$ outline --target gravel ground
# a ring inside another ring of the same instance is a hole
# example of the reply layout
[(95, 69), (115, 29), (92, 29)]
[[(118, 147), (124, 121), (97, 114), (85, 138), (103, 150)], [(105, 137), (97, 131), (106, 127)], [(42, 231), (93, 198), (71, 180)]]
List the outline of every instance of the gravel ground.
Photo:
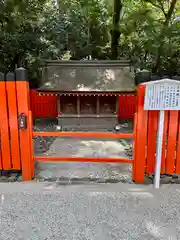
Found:
[(176, 185), (164, 185), (158, 190), (154, 190), (152, 186), (132, 185), (120, 183), (114, 184), (104, 184), (65, 186), (60, 186), (54, 183), (14, 183), (4, 184), (0, 183), (1, 192), (0, 209), (1, 222), (0, 227), (0, 240), (82, 240), (148, 240), (176, 240), (180, 239), (180, 201), (180, 188)]
[[(45, 138), (36, 137), (34, 141), (35, 142), (34, 147), (36, 155), (56, 156), (93, 157), (113, 157), (115, 158), (120, 157), (127, 158), (132, 157), (132, 140), (114, 140), (101, 139), (97, 140), (87, 139), (57, 138), (51, 137)], [(67, 179), (85, 179), (110, 181), (114, 180), (119, 181), (131, 181), (131, 164), (93, 163), (66, 163), (36, 162), (36, 178), (48, 180)], [(64, 129), (76, 131), (80, 129), (83, 131), (112, 131), (114, 126), (118, 123), (113, 119), (104, 119), (99, 122), (87, 119), (81, 119), (81, 123), (75, 122), (73, 120), (65, 121), (66, 124), (63, 124)], [(47, 131), (56, 131), (56, 122), (46, 122), (38, 121), (35, 126), (36, 131), (46, 130)], [(132, 132), (132, 123), (121, 123), (121, 132)]]

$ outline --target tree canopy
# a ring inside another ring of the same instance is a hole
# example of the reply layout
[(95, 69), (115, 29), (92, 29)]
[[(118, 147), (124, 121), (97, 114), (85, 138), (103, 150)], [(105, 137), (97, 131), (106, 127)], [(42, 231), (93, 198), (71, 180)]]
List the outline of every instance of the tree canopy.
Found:
[(123, 58), (131, 60), (133, 65), (137, 68), (141, 69), (143, 68), (148, 69), (155, 74), (172, 76), (180, 74), (180, 2), (177, 0), (70, 0), (53, 0), (0, 0), (0, 71), (12, 71), (15, 67), (24, 66), (28, 68), (31, 79), (38, 79), (39, 69), (42, 59), (83, 59), (89, 57), (96, 59), (119, 59)]

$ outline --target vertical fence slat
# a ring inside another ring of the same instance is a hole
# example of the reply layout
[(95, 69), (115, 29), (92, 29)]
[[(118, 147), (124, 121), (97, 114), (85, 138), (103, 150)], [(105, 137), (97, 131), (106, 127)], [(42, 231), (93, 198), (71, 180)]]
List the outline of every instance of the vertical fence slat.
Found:
[(120, 120), (121, 116), (121, 108), (122, 100), (122, 96), (121, 95), (118, 97), (119, 99), (118, 112), (118, 117)]
[[(134, 139), (132, 147), (133, 149), (133, 155), (134, 163), (132, 164), (135, 164), (135, 158), (137, 157), (135, 157), (137, 145), (136, 142), (137, 128), (137, 113), (135, 113), (134, 116), (134, 126), (133, 127)], [(135, 167), (133, 167), (133, 177), (132, 177), (135, 182), (135, 176), (136, 178), (134, 171), (135, 171)]]
[(128, 106), (128, 100), (126, 95), (124, 95), (124, 104), (125, 102), (126, 103), (126, 107), (125, 108), (125, 104), (123, 106), (124, 112), (124, 116), (127, 116)]
[(38, 95), (36, 91), (34, 90), (32, 90), (30, 91), (34, 93), (32, 94), (31, 92), (31, 96), (33, 95), (33, 97), (31, 97), (31, 108), (32, 112), (33, 118), (40, 117), (48, 118), (49, 117), (56, 117), (58, 116), (57, 105), (58, 97), (53, 95)]
[[(2, 145), (1, 145), (1, 141), (0, 141), (0, 170), (2, 170), (3, 169), (3, 165), (2, 165)], [(2, 139), (2, 137), (1, 137), (1, 131), (0, 131), (0, 139)], [(0, 100), (1, 103), (1, 100)], [(1, 130), (1, 129), (0, 130)]]
[(132, 101), (131, 95), (128, 95), (128, 120), (130, 118), (131, 114), (131, 99)]
[[(1, 171), (3, 169), (2, 160), (2, 142), (1, 127), (2, 121), (0, 117), (0, 169)], [(0, 72), (0, 82), (4, 81), (4, 74)], [(1, 108), (2, 103), (1, 96), (0, 98), (0, 116), (2, 115)], [(1, 82), (0, 84), (1, 86)], [(1, 88), (0, 90), (1, 92)]]
[(170, 111), (169, 125), (168, 138), (167, 154), (166, 163), (166, 172), (167, 174), (171, 174), (174, 173), (175, 169), (175, 152), (177, 136), (178, 118), (178, 111)]
[(122, 118), (124, 118), (125, 114), (125, 110), (124, 106), (125, 102), (125, 97), (126, 96), (122, 95), (122, 104), (120, 106), (121, 111), (122, 115)]
[(126, 110), (125, 105), (126, 101), (126, 97), (127, 96), (123, 95), (123, 104), (122, 108), (123, 112), (123, 118), (125, 118), (126, 114)]
[(133, 180), (138, 183), (140, 183), (144, 182), (145, 173), (146, 161), (146, 153), (147, 133), (147, 126), (148, 116), (148, 112), (144, 110), (144, 99), (145, 89), (145, 85), (140, 85), (138, 88), (138, 98), (137, 117), (137, 121), (135, 143), (136, 144), (135, 149), (133, 169)]
[(124, 119), (128, 118), (126, 119), (131, 119), (133, 118), (136, 111), (136, 97), (135, 95), (125, 94), (121, 94), (123, 95), (119, 95), (119, 105), (118, 118)]
[(169, 111), (165, 111), (164, 126), (163, 138), (162, 149), (162, 155), (161, 170), (161, 174), (164, 174), (165, 172), (165, 167), (166, 157), (166, 153), (167, 137), (168, 125), (168, 121)]
[(133, 101), (132, 96), (131, 94), (129, 97), (129, 120), (131, 118), (132, 114), (132, 99)]
[(1, 148), (2, 156), (2, 164), (3, 170), (11, 170), (12, 165), (11, 162), (11, 156), (9, 132), (9, 128), (8, 113), (7, 99), (6, 90), (6, 83), (4, 78), (4, 74), (0, 73), (0, 119), (1, 137), (1, 144), (2, 150)]
[(29, 117), (29, 108), (30, 110), (29, 101), (29, 83), (27, 79), (27, 73), (25, 69), (21, 68), (20, 69), (16, 69), (16, 85), (17, 93), (18, 99), (17, 97), (18, 103), (18, 114), (24, 113), (27, 118), (27, 128), (25, 129), (19, 129), (20, 143), (21, 162), (22, 166), (22, 176), (23, 180), (31, 180), (33, 176), (32, 175), (33, 170), (31, 169), (35, 166), (32, 166), (32, 150), (31, 152), (32, 146), (31, 148), (32, 141), (30, 141), (31, 136), (30, 135), (30, 128), (33, 126), (30, 126)]
[(15, 77), (14, 73), (8, 73), (6, 79), (7, 97), (8, 106), (9, 114), (9, 126), (11, 142), (11, 146), (12, 162), (12, 168), (16, 170), (20, 170), (21, 168), (20, 154), (19, 137), (19, 133), (17, 115), (17, 103), (16, 88)]
[(34, 158), (33, 143), (33, 124), (32, 119), (33, 121), (32, 117), (32, 113), (30, 110), (28, 115), (29, 121), (29, 125), (30, 135), (29, 133), (30, 137), (30, 141), (31, 145), (30, 143), (31, 158), (31, 166), (32, 164), (31, 173), (33, 177), (35, 172), (34, 169), (35, 171)]
[[(55, 100), (55, 104), (56, 102), (55, 107), (55, 111), (54, 109), (55, 113), (55, 115), (57, 118), (59, 114), (58, 109), (58, 104), (61, 104), (60, 103), (60, 101), (58, 95)], [(57, 102), (59, 101), (59, 103)]]
[(121, 96), (118, 96), (118, 104), (119, 102), (118, 107), (118, 119), (122, 118), (121, 117), (121, 109), (120, 108), (121, 104), (121, 100), (122, 100)]
[(130, 114), (130, 104), (131, 106), (130, 99), (130, 95), (127, 95), (127, 100), (126, 98), (127, 102), (127, 118), (129, 118)]
[(124, 107), (124, 115), (127, 116), (128, 112), (128, 99), (126, 95), (124, 97), (124, 102), (127, 103), (126, 108), (124, 103), (123, 109)]
[(179, 111), (178, 126), (178, 133), (177, 144), (176, 148), (177, 146), (176, 159), (176, 169), (175, 170), (176, 174), (180, 174), (180, 111)]
[(156, 140), (158, 125), (158, 111), (149, 111), (148, 114), (148, 130), (147, 151), (147, 167), (146, 172), (149, 173), (154, 173), (155, 166), (155, 162), (156, 146)]
[(133, 118), (133, 99), (134, 101), (133, 96), (132, 94), (130, 97), (130, 113), (129, 118)]

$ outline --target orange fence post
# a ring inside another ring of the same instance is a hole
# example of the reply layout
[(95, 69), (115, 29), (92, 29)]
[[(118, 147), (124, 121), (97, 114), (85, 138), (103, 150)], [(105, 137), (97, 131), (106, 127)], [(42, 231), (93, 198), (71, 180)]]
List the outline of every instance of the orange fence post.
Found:
[(31, 154), (31, 159), (32, 169), (31, 167), (32, 172), (32, 176), (34, 176), (34, 171), (35, 173), (34, 168), (34, 162), (35, 158), (34, 160), (33, 144), (33, 128), (32, 130), (33, 126), (33, 120), (32, 113), (30, 110), (28, 115), (29, 121), (29, 127), (30, 135), (29, 133), (30, 137), (30, 144), (31, 142), (30, 146), (31, 150), (30, 148)]
[(133, 177), (132, 175), (133, 181), (135, 181), (137, 183), (142, 183), (144, 182), (146, 163), (146, 154), (147, 134), (147, 129), (148, 115), (148, 111), (145, 111), (144, 108), (144, 101), (145, 89), (145, 85), (143, 84), (138, 87), (137, 106), (136, 125), (135, 144), (134, 160), (133, 169)]
[[(20, 69), (16, 69), (15, 74), (16, 72), (16, 85), (17, 93), (18, 99), (17, 97), (18, 107), (19, 123), (20, 127), (19, 125), (20, 146), (21, 159), (22, 169), (22, 176), (23, 180), (31, 180), (33, 176), (33, 171), (34, 165), (32, 162), (32, 147), (31, 130), (32, 126), (30, 126), (31, 122), (29, 118), (30, 103), (29, 98), (29, 83), (27, 77), (27, 71), (23, 68), (18, 68)], [(22, 118), (22, 122), (20, 122), (20, 115)]]
[(17, 115), (17, 100), (16, 91), (15, 74), (13, 73), (8, 73), (6, 77), (6, 81), (7, 97), (8, 106), (9, 114), (9, 127), (11, 142), (11, 146), (12, 164), (12, 169), (19, 170), (21, 169), (20, 158), (20, 154), (19, 137), (19, 133)]
[(176, 174), (180, 174), (180, 114), (179, 112), (178, 125), (178, 132), (177, 147), (176, 145), (177, 150), (175, 151), (177, 151), (176, 158), (176, 169), (175, 170)]
[(169, 174), (175, 173), (175, 153), (177, 140), (178, 124), (178, 111), (170, 111), (169, 125), (168, 138), (167, 152), (166, 167), (166, 173)]
[(156, 155), (156, 141), (158, 126), (158, 115), (159, 111), (149, 111), (148, 118), (148, 130), (147, 135), (148, 133), (147, 142), (147, 166), (146, 173), (153, 174), (155, 169)]
[(0, 73), (0, 126), (1, 144), (1, 149), (2, 161), (0, 165), (0, 168), (4, 170), (11, 170), (12, 165), (11, 164), (11, 153), (10, 146), (9, 129), (8, 112), (8, 108), (6, 90), (6, 86), (5, 77), (3, 73)]
[[(132, 146), (133, 150), (133, 164), (135, 164), (135, 160), (136, 146), (137, 146), (136, 141), (136, 137), (137, 131), (136, 133), (137, 129), (137, 113), (135, 113), (134, 116), (134, 122), (133, 131), (134, 137)], [(134, 171), (135, 169), (133, 165), (133, 169), (132, 176), (133, 174), (132, 178), (134, 181), (135, 176)]]
[(168, 125), (168, 121), (169, 111), (165, 111), (164, 127), (163, 139), (162, 148), (162, 155), (161, 170), (161, 174), (164, 174), (165, 172), (166, 155), (166, 147), (167, 137)]

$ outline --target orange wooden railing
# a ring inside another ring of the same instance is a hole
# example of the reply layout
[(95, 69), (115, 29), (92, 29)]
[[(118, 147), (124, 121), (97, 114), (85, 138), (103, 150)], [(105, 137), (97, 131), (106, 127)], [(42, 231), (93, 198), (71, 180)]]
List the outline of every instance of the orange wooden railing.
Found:
[[(158, 111), (144, 111), (144, 103), (145, 85), (143, 84), (138, 87), (137, 96), (137, 109), (135, 114), (134, 129), (133, 134), (127, 133), (104, 133), (96, 132), (92, 133), (84, 132), (32, 132), (32, 114), (30, 106), (30, 101), (29, 84), (27, 80), (26, 69), (19, 68), (14, 73), (10, 73), (6, 75), (6, 81), (4, 74), (0, 73), (0, 170), (21, 170), (22, 174), (23, 180), (31, 180), (34, 175), (34, 163), (35, 159), (41, 161), (67, 161), (112, 162), (129, 163), (133, 165), (133, 180), (140, 183), (144, 182), (145, 173), (146, 174), (154, 173), (155, 166), (156, 144), (158, 120)], [(134, 150), (133, 159), (91, 158), (57, 157), (41, 156), (35, 157), (33, 151), (33, 136), (52, 136), (70, 137), (107, 138), (113, 139), (122, 138), (134, 138), (133, 148)], [(161, 173), (164, 174), (180, 174), (180, 111), (167, 111), (165, 114), (165, 120), (163, 146)], [(23, 114), (28, 118), (24, 128), (19, 126), (19, 118), (20, 114)]]
[[(135, 143), (135, 161), (134, 166), (136, 166), (136, 169), (141, 169), (136, 175), (135, 177), (140, 183), (144, 180), (141, 167), (138, 168), (137, 165), (141, 166), (145, 166), (144, 173), (149, 174), (154, 174), (155, 169), (156, 149), (156, 144), (158, 123), (158, 119), (159, 111), (146, 111), (143, 109), (144, 103), (145, 85), (140, 85), (138, 89), (138, 93), (137, 118), (137, 123)], [(165, 114), (164, 133), (163, 140), (162, 159), (161, 170), (161, 174), (180, 174), (180, 111), (166, 111)]]
[[(30, 116), (30, 108), (29, 87), (29, 83), (27, 77), (27, 73), (25, 69), (21, 68), (15, 71), (15, 73), (8, 73), (6, 76), (2, 73), (0, 73), (0, 141), (0, 170), (22, 170), (22, 176), (24, 180), (30, 180), (32, 177), (34, 165), (33, 161), (32, 148), (32, 128)], [(24, 114), (24, 116), (27, 116), (25, 129), (19, 129), (19, 123), (18, 118), (20, 114)]]

